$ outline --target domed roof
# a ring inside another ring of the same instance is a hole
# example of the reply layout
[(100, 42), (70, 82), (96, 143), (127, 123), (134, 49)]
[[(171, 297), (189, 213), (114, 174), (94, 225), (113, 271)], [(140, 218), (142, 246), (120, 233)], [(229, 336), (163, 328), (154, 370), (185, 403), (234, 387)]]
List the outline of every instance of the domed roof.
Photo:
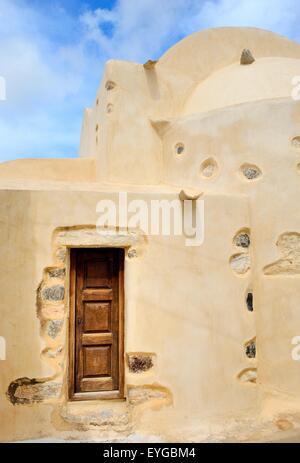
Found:
[[(292, 87), (291, 78), (300, 74), (300, 44), (272, 32), (255, 28), (226, 27), (206, 30), (192, 34), (170, 48), (159, 60), (155, 67), (158, 78), (165, 82), (168, 89), (168, 94), (165, 98), (168, 104), (165, 109), (166, 117), (177, 117), (257, 100), (285, 97), (291, 95)], [(256, 60), (253, 64), (246, 65), (240, 65), (241, 55), (244, 49), (249, 49)]]

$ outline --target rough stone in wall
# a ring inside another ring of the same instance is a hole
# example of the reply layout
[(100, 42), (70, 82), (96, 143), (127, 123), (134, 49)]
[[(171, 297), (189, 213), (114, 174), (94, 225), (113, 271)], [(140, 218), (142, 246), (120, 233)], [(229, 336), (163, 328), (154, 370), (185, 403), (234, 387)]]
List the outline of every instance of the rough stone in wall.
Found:
[(20, 378), (14, 381), (10, 384), (7, 392), (7, 396), (10, 401), (13, 405), (18, 404), (25, 404), (38, 403), (52, 399), (55, 399), (59, 397), (61, 392), (62, 387), (62, 383), (58, 382), (50, 381), (42, 381), (35, 379), (25, 378)]
[(255, 358), (256, 358), (256, 338), (253, 339), (246, 343), (245, 348), (245, 352), (247, 357), (252, 359)]
[(50, 278), (55, 278), (64, 279), (66, 273), (65, 268), (55, 267), (48, 269), (48, 273)]
[(54, 339), (58, 336), (61, 331), (63, 324), (63, 320), (51, 320), (47, 322), (47, 332), (48, 336)]
[(112, 113), (114, 108), (113, 104), (111, 103), (110, 102), (107, 106), (106, 110), (108, 114)]
[(52, 301), (60, 301), (64, 300), (65, 293), (65, 289), (63, 285), (53, 285), (55, 286), (44, 287), (41, 292), (41, 298), (45, 300)]
[[(41, 334), (45, 343), (45, 347), (41, 353), (42, 359), (51, 364), (51, 368), (56, 371), (51, 378), (43, 378), (38, 380), (25, 378), (25, 382), (16, 394), (19, 403), (27, 404), (26, 403), (47, 401), (50, 397), (52, 393), (55, 398), (55, 391), (56, 385), (63, 381), (62, 376), (64, 367), (63, 346), (64, 341), (61, 337), (65, 316), (66, 317), (64, 300), (65, 292), (64, 281), (66, 273), (65, 266), (58, 266), (45, 267), (43, 274), (43, 279), (38, 288), (36, 301), (37, 307), (37, 315), (41, 324)], [(64, 251), (62, 247), (59, 247), (60, 251)]]
[(177, 155), (180, 155), (184, 153), (185, 147), (183, 143), (177, 143), (175, 147), (175, 151)]
[(131, 354), (127, 354), (127, 362), (129, 370), (132, 373), (142, 373), (147, 371), (154, 367), (154, 358), (155, 354), (139, 353), (129, 353)]
[(256, 383), (257, 379), (257, 369), (255, 368), (246, 368), (239, 373), (238, 378), (241, 382), (246, 383)]
[(296, 149), (300, 149), (300, 136), (296, 136), (298, 137), (294, 137), (292, 140), (292, 147)]
[(214, 177), (216, 174), (218, 169), (218, 165), (216, 161), (212, 158), (210, 158), (202, 162), (200, 169), (200, 173), (202, 177), (208, 179)]
[(281, 235), (278, 240), (276, 244), (279, 252), (282, 256), (279, 260), (264, 267), (263, 271), (265, 275), (278, 275), (282, 274), (287, 275), (291, 275), (300, 274), (300, 234), (297, 232), (288, 232)]
[(230, 265), (232, 269), (236, 274), (241, 275), (242, 275), (248, 272), (250, 268), (250, 258), (249, 254), (245, 253), (240, 253), (242, 254), (237, 254), (232, 256), (230, 260)]
[(138, 256), (137, 251), (136, 249), (130, 249), (128, 252), (128, 258), (132, 259), (133, 258), (137, 257)]
[(250, 231), (247, 229), (246, 229), (239, 232), (238, 233), (235, 237), (234, 239), (234, 243), (237, 247), (248, 248), (249, 248), (251, 243), (250, 236)]
[(159, 402), (163, 405), (172, 405), (172, 395), (169, 389), (158, 384), (152, 384), (150, 385), (128, 386), (128, 395), (127, 397), (130, 405), (140, 405), (152, 401)]
[(125, 431), (130, 429), (131, 423), (131, 416), (126, 404), (119, 404), (122, 406), (117, 410), (113, 409), (109, 407), (109, 402), (105, 401), (107, 405), (101, 404), (103, 405), (96, 404), (90, 405), (85, 402), (82, 408), (82, 403), (72, 404), (68, 403), (63, 406), (60, 411), (60, 415), (63, 419), (65, 421), (72, 424), (76, 424), (88, 427), (99, 427), (104, 429), (107, 427), (119, 431)]
[(58, 263), (64, 263), (66, 259), (67, 253), (67, 251), (65, 247), (58, 247), (55, 251), (55, 257)]
[(278, 419), (275, 424), (276, 424), (277, 428), (282, 431), (288, 431), (293, 429), (294, 427), (293, 423), (289, 420), (285, 419)]
[(251, 181), (252, 180), (258, 179), (262, 174), (260, 168), (255, 165), (247, 164), (243, 164), (241, 167), (241, 172), (242, 174), (246, 179)]
[(113, 90), (116, 86), (115, 82), (112, 81), (110, 80), (106, 82), (105, 87), (107, 91), (109, 91)]
[(253, 294), (252, 292), (248, 292), (246, 298), (246, 303), (248, 311), (253, 312), (254, 308), (253, 303)]
[(251, 64), (256, 61), (255, 60), (253, 56), (251, 51), (248, 49), (244, 49), (242, 52), (240, 60), (240, 64), (243, 65), (247, 65)]

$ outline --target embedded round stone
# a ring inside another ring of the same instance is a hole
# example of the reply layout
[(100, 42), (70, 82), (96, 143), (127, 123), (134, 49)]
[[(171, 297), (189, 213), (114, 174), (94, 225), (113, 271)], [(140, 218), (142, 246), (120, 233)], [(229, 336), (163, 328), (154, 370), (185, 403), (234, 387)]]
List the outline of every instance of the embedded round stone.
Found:
[(177, 155), (179, 155), (183, 154), (185, 149), (184, 144), (180, 143), (178, 143), (175, 147), (175, 151)]
[(113, 90), (116, 86), (115, 82), (114, 82), (110, 80), (108, 82), (107, 80), (105, 87), (107, 91), (109, 91)]
[(211, 158), (204, 160), (200, 167), (200, 173), (202, 176), (203, 177), (207, 179), (211, 178), (217, 173), (218, 167), (217, 162), (212, 158)]
[(236, 235), (234, 239), (234, 243), (237, 247), (248, 248), (249, 248), (251, 243), (249, 231), (244, 230), (242, 231), (241, 231)]
[(260, 177), (261, 175), (262, 174), (260, 169), (255, 165), (248, 164), (244, 164), (241, 168), (241, 171), (244, 177), (248, 180), (254, 180)]
[(249, 358), (255, 358), (256, 356), (256, 342), (253, 340), (247, 344), (245, 349), (246, 355)]
[(293, 138), (291, 144), (292, 142), (292, 147), (298, 149), (300, 149), (300, 136), (297, 136)]
[(137, 255), (137, 251), (136, 249), (132, 249), (128, 251), (128, 258), (132, 259), (133, 258), (137, 257), (138, 253)]
[(111, 103), (107, 105), (107, 112), (108, 114), (113, 112), (113, 103), (112, 105)]
[(52, 320), (48, 322), (47, 328), (47, 332), (48, 336), (54, 339), (57, 337), (60, 332), (63, 325), (63, 320)]
[(249, 254), (238, 254), (233, 256), (232, 256), (230, 260), (230, 264), (233, 271), (237, 274), (241, 275), (246, 273), (250, 268), (250, 258)]

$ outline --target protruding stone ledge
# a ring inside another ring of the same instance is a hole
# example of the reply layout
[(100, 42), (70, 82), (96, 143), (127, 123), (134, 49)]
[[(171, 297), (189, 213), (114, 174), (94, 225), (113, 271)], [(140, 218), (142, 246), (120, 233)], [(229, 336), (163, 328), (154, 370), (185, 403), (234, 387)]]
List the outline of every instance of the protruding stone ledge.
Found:
[(150, 122), (152, 126), (155, 130), (160, 138), (164, 138), (163, 137), (170, 127), (171, 125), (171, 121), (166, 119), (167, 120), (150, 120)]
[(120, 431), (128, 430), (131, 424), (131, 417), (125, 402), (118, 403), (116, 402), (110, 405), (106, 400), (106, 404), (79, 402), (67, 403), (61, 408), (60, 415), (63, 419), (65, 421), (72, 424), (77, 424), (89, 427), (94, 426), (92, 427), (108, 428)]
[[(54, 233), (54, 244), (56, 251), (56, 257), (58, 251), (63, 254), (62, 250), (67, 247), (78, 246), (82, 247), (87, 246), (102, 246), (125, 247), (135, 246), (143, 244), (147, 242), (146, 235), (141, 230), (135, 229), (103, 228), (101, 229), (91, 225), (86, 226), (70, 227), (56, 229)], [(64, 257), (62, 254), (60, 258)]]
[(155, 67), (158, 61), (156, 60), (149, 60), (143, 64), (143, 67), (147, 70), (153, 70)]
[(128, 400), (129, 404), (134, 406), (143, 404), (147, 403), (151, 403), (163, 406), (171, 405), (173, 401), (172, 394), (169, 389), (165, 387), (155, 383), (148, 385), (135, 385), (137, 386), (129, 385), (128, 388)]
[(181, 201), (190, 200), (195, 201), (199, 199), (203, 194), (203, 192), (197, 192), (193, 190), (188, 190), (184, 189), (186, 190), (181, 190), (179, 194), (179, 198)]
[(255, 62), (255, 58), (253, 57), (252, 52), (248, 49), (245, 48), (242, 52), (240, 60), (240, 64), (243, 65), (249, 65)]

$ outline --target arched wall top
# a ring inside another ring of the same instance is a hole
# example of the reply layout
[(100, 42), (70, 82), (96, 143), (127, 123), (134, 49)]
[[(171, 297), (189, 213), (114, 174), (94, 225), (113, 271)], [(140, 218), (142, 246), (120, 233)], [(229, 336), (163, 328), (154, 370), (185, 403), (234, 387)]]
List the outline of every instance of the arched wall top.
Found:
[(187, 75), (194, 80), (199, 82), (204, 79), (213, 72), (240, 60), (241, 53), (244, 48), (249, 48), (255, 57), (275, 57), (300, 58), (300, 45), (297, 43), (272, 32), (256, 28), (248, 28), (227, 27), (221, 28), (210, 29), (195, 33), (187, 37), (170, 48), (160, 59), (157, 65), (158, 68), (165, 68), (172, 69), (176, 72)]
[(253, 101), (268, 100), (279, 98), (290, 97), (292, 90), (292, 78), (300, 74), (300, 59), (268, 57), (269, 58), (257, 58), (255, 62), (248, 66), (242, 66), (238, 63), (225, 67), (214, 73), (206, 79), (198, 84), (195, 89), (187, 100), (181, 114), (183, 116), (211, 111), (217, 109)]

